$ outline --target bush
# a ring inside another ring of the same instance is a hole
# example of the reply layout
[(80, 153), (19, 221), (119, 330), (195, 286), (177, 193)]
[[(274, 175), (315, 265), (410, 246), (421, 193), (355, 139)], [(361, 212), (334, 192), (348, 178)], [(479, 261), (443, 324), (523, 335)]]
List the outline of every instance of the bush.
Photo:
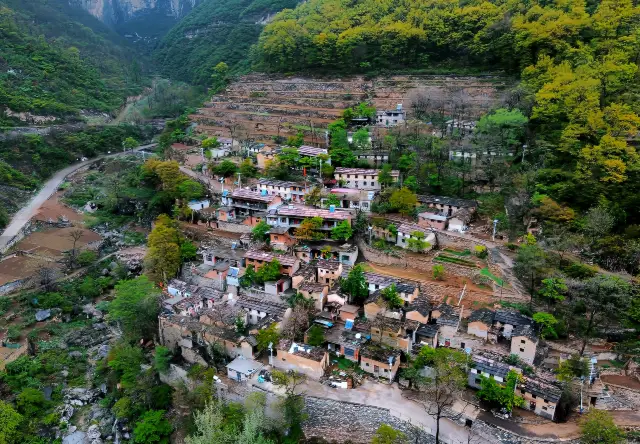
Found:
[(163, 373), (169, 369), (169, 365), (172, 357), (171, 351), (167, 347), (161, 346), (157, 346), (155, 349), (154, 363), (156, 370)]
[(437, 264), (432, 266), (432, 270), (433, 278), (437, 280), (445, 280), (445, 270), (443, 265)]
[(579, 279), (587, 279), (592, 277), (597, 274), (597, 269), (588, 265), (577, 262), (574, 262), (569, 265), (563, 268), (564, 273), (568, 276), (572, 278)]
[(488, 251), (486, 247), (481, 245), (476, 245), (478, 246), (474, 246), (474, 255), (481, 259), (485, 259), (488, 255)]
[(507, 243), (506, 246), (510, 251), (516, 251), (518, 249), (518, 245), (514, 243)]
[(168, 438), (172, 431), (173, 430), (171, 425), (164, 417), (165, 412), (162, 410), (149, 410), (143, 414), (135, 426), (133, 440), (137, 444), (163, 443), (168, 442)]
[(16, 402), (19, 412), (29, 417), (32, 417), (36, 415), (44, 408), (47, 403), (43, 393), (39, 389), (31, 388), (26, 388), (16, 397)]
[(21, 334), (21, 333), (20, 329), (16, 326), (12, 326), (8, 328), (6, 338), (11, 341), (16, 341), (20, 338)]

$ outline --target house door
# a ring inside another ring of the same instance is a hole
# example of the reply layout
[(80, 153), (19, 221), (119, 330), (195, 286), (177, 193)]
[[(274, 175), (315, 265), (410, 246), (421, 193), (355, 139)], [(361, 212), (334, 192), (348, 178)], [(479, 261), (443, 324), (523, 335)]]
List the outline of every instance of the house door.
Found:
[(236, 377), (237, 381), (241, 382), (240, 381), (242, 380), (242, 376), (241, 372), (236, 371)]
[(379, 366), (375, 365), (374, 366), (374, 374), (378, 374), (379, 372)]

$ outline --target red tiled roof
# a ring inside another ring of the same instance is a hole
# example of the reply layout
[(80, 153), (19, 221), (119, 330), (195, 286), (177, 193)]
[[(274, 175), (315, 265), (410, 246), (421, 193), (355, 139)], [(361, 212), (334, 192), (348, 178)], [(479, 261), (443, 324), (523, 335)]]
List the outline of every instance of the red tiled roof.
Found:
[(250, 250), (245, 253), (244, 257), (245, 259), (258, 260), (266, 262), (270, 262), (276, 259), (284, 266), (293, 266), (298, 260), (296, 257), (284, 255), (277, 255), (269, 252), (258, 250)]
[(275, 195), (268, 195), (270, 194), (263, 195), (259, 192), (243, 188), (241, 189), (237, 189), (232, 192), (231, 197), (234, 199), (251, 200), (268, 203), (272, 202), (277, 196)]
[(350, 220), (351, 216), (348, 212), (340, 211), (336, 211), (332, 212), (327, 209), (320, 209), (308, 207), (297, 207), (291, 208), (288, 206), (277, 208), (277, 214), (284, 216), (294, 216), (306, 218), (315, 217), (320, 217), (324, 219), (339, 220)]

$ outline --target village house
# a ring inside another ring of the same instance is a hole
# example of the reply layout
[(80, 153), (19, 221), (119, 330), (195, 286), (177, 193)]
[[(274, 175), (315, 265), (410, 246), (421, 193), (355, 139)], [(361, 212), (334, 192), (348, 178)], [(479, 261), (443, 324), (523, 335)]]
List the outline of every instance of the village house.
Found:
[(429, 322), (431, 309), (431, 303), (426, 295), (416, 295), (411, 301), (407, 300), (404, 310), (406, 319), (412, 320), (420, 323), (421, 324), (426, 324)]
[(235, 221), (236, 217), (236, 211), (234, 207), (228, 206), (222, 206), (215, 209), (215, 214), (218, 221), (225, 222)]
[(410, 320), (402, 320), (384, 316), (379, 316), (371, 323), (371, 341), (378, 342), (402, 351), (409, 353), (415, 340), (415, 334), (421, 323)]
[[(347, 188), (332, 188), (328, 193), (335, 195), (339, 200), (338, 208), (346, 209), (359, 210), (366, 212), (371, 212), (371, 205), (376, 196), (376, 192), (361, 189)], [(323, 197), (321, 200), (321, 205), (326, 206), (328, 201), (328, 197)]]
[(429, 228), (439, 230), (447, 230), (450, 217), (440, 213), (436, 213), (427, 211), (422, 213), (418, 214), (418, 225), (425, 228)]
[[(337, 167), (334, 172), (334, 177), (339, 184), (343, 184), (347, 188), (353, 188), (361, 190), (381, 190), (381, 185), (378, 178), (381, 170), (375, 169), (367, 169), (353, 168)], [(398, 170), (391, 170), (391, 175), (393, 182), (398, 182), (400, 174)]]
[(262, 146), (254, 149), (256, 156), (257, 167), (262, 170), (266, 169), (267, 164), (275, 159), (276, 155), (276, 151), (272, 148), (267, 146)]
[(304, 184), (298, 184), (294, 182), (277, 180), (265, 178), (260, 178), (256, 186), (259, 192), (265, 191), (269, 194), (273, 195), (277, 195), (286, 200), (290, 200), (294, 202), (303, 202), (307, 190)]
[(325, 283), (307, 282), (303, 282), (297, 289), (305, 298), (312, 299), (316, 302), (314, 306), (316, 310), (322, 311), (325, 303), (327, 299), (329, 288), (327, 284)]
[(297, 241), (289, 232), (289, 228), (285, 227), (272, 227), (268, 233), (270, 237), (270, 245), (273, 249), (280, 250), (286, 250), (291, 247), (295, 245)]
[(281, 297), (286, 297), (286, 295), (292, 287), (292, 279), (288, 276), (284, 276), (276, 280), (264, 282), (264, 292), (269, 295)]
[(438, 339), (439, 329), (438, 325), (432, 324), (421, 324), (416, 333), (416, 344), (420, 344), (421, 346), (425, 345), (435, 349), (438, 345)]
[(304, 374), (308, 377), (317, 380), (324, 376), (325, 371), (329, 365), (329, 355), (327, 351), (321, 347), (314, 347), (304, 344), (298, 344), (289, 340), (281, 340), (277, 347), (277, 356), (273, 361), (273, 367), (285, 371), (293, 371)]
[(448, 231), (462, 232), (466, 231), (475, 214), (475, 208), (462, 208), (454, 213), (452, 217), (448, 220)]
[(323, 283), (328, 284), (331, 288), (337, 281), (341, 275), (343, 270), (342, 263), (335, 260), (318, 259), (311, 265), (314, 265), (317, 271), (317, 277), (316, 281), (319, 283)]
[(497, 333), (499, 335), (507, 339), (510, 339), (514, 330), (517, 326), (533, 325), (533, 320), (526, 316), (515, 310), (496, 310), (494, 314), (493, 323), (493, 328)]
[(351, 266), (355, 265), (359, 251), (356, 245), (348, 243), (343, 243), (335, 241), (326, 240), (324, 241), (306, 241), (302, 244), (298, 245), (294, 248), (294, 254), (303, 262), (308, 263), (318, 258), (338, 260), (344, 265)]
[(366, 162), (370, 165), (374, 167), (380, 167), (384, 164), (389, 162), (389, 151), (366, 150), (358, 151), (354, 153), (356, 157), (359, 162)]
[(482, 309), (474, 310), (470, 315), (468, 319), (467, 329), (467, 333), (487, 340), (489, 339), (489, 333), (493, 324), (494, 314), (492, 310), (483, 307)]
[(323, 222), (319, 230), (327, 232), (326, 236), (330, 237), (330, 231), (340, 223), (346, 220), (351, 225), (352, 215), (346, 211), (336, 211), (332, 209), (319, 209), (310, 207), (295, 205), (283, 205), (275, 209), (269, 211), (266, 219), (268, 224), (275, 227), (298, 228), (304, 219), (316, 217), (322, 218)]
[(244, 262), (243, 266), (246, 268), (252, 265), (256, 271), (266, 263), (270, 263), (276, 258), (280, 264), (280, 272), (288, 276), (292, 276), (300, 267), (300, 262), (296, 257), (288, 255), (277, 254), (261, 250), (249, 250), (243, 255)]
[(325, 340), (327, 344), (327, 349), (338, 356), (342, 356), (354, 362), (359, 362), (361, 348), (369, 341), (367, 332), (358, 331), (353, 328), (353, 322), (345, 324), (339, 322), (324, 330)]
[(211, 203), (209, 199), (208, 198), (204, 198), (202, 199), (196, 199), (189, 201), (188, 206), (191, 210), (196, 211), (204, 209), (209, 208)]
[(471, 358), (472, 365), (469, 368), (467, 384), (471, 387), (477, 389), (481, 389), (482, 377), (492, 379), (504, 385), (506, 381), (508, 373), (512, 370), (521, 373), (520, 369), (500, 361), (494, 357), (488, 357), (481, 354), (473, 354)]
[(277, 322), (286, 319), (292, 310), (283, 302), (268, 299), (249, 295), (242, 295), (233, 301), (235, 306), (247, 312), (247, 321), (249, 325), (258, 325), (262, 324), (264, 320), (268, 318)]
[(227, 376), (232, 380), (239, 382), (245, 381), (249, 379), (264, 366), (263, 364), (257, 361), (239, 356), (227, 365)]
[(360, 368), (364, 371), (376, 377), (381, 378), (381, 381), (390, 383), (395, 379), (400, 363), (400, 352), (377, 344), (368, 344), (360, 349)]
[(410, 245), (409, 239), (419, 239), (417, 233), (421, 233), (423, 235), (422, 240), (428, 244), (423, 251), (427, 251), (433, 248), (437, 242), (435, 234), (430, 230), (415, 224), (403, 223), (397, 227), (397, 237), (396, 246), (407, 249)]
[(534, 376), (523, 376), (523, 381), (516, 387), (516, 393), (524, 399), (524, 409), (532, 411), (536, 414), (551, 420), (555, 420), (558, 406), (562, 397), (562, 389), (553, 383)]
[[(324, 148), (314, 147), (306, 145), (301, 145), (297, 150), (300, 157), (307, 157), (316, 158), (320, 156), (329, 156), (328, 150)], [(328, 157), (324, 162), (330, 165), (332, 160)]]
[(338, 310), (339, 316), (341, 320), (345, 322), (348, 321), (354, 321), (359, 315), (361, 310), (359, 306), (355, 305), (347, 304), (343, 304)]
[(378, 126), (390, 127), (404, 124), (406, 117), (406, 112), (403, 108), (402, 104), (398, 104), (394, 110), (378, 110), (376, 113), (376, 122)]
[(462, 209), (468, 209), (471, 211), (475, 211), (477, 207), (477, 203), (475, 200), (461, 199), (441, 196), (427, 195), (418, 195), (418, 200), (419, 204), (434, 208), (439, 210), (447, 216), (451, 216), (455, 213)]
[[(224, 207), (234, 207), (234, 219), (240, 219), (243, 224), (254, 226), (264, 219), (268, 211), (276, 208), (282, 204), (282, 199), (277, 195), (273, 194), (269, 194), (264, 190), (259, 192), (244, 188), (235, 190), (225, 197), (223, 192), (222, 202)], [(232, 214), (228, 212), (228, 217)]]
[(524, 325), (519, 325), (515, 327), (512, 333), (510, 347), (511, 353), (516, 355), (524, 362), (528, 364), (533, 365), (536, 355), (537, 347), (539, 340), (534, 330), (532, 325), (526, 324)]

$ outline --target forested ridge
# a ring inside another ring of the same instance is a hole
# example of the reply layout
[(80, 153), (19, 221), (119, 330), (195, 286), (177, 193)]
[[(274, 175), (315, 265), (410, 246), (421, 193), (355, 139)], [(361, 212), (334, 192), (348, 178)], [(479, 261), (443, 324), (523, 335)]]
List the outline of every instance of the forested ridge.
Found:
[(82, 109), (112, 111), (121, 106), (126, 96), (139, 90), (142, 67), (123, 39), (85, 11), (74, 8), (62, 0), (32, 0), (27, 2), (16, 0), (1, 0), (0, 6), (0, 106), (6, 106), (13, 111), (60, 116), (75, 115)]
[(211, 80), (212, 68), (220, 62), (225, 62), (233, 72), (247, 72), (250, 68), (249, 53), (251, 46), (256, 43), (263, 27), (261, 21), (282, 9), (293, 7), (297, 4), (297, 0), (207, 0), (200, 4), (175, 26), (171, 30), (163, 39), (153, 55), (159, 70), (165, 75), (185, 81), (198, 84), (209, 84)]

